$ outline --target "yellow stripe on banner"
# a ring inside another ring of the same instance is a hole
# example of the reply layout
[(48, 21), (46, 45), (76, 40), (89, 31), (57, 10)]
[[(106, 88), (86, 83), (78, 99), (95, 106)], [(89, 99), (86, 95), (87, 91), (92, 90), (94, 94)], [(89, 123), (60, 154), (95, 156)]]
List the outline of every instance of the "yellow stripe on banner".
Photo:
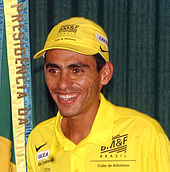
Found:
[(20, 30), (24, 28), (24, 23), (22, 23), (23, 19), (23, 13), (22, 15), (23, 8), (22, 4), (18, 4), (17, 0), (4, 0), (4, 5), (5, 21), (6, 27), (7, 49), (8, 60), (9, 74), (10, 82), (11, 94), (12, 114), (13, 130), (14, 144), (15, 152), (16, 166), (17, 172), (25, 172), (26, 170), (25, 157), (25, 124), (27, 121), (25, 118), (26, 110), (24, 107), (24, 98), (26, 95), (23, 90), (24, 90), (24, 85), (22, 84), (26, 82), (26, 78), (23, 74), (25, 73), (25, 66), (23, 66), (23, 63), (27, 61), (27, 57), (21, 57), (22, 54), (25, 53), (25, 49), (21, 45), (25, 44), (20, 40), (24, 39), (24, 32), (20, 32), (22, 31)]

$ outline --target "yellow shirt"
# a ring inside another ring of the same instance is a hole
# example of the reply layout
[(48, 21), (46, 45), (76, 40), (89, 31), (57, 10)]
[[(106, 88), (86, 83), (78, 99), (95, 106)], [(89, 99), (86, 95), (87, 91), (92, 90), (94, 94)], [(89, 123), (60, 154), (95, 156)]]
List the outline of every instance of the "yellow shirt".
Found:
[(132, 109), (115, 106), (105, 99), (101, 93), (100, 98), (100, 105), (91, 130), (88, 136), (77, 145), (76, 145), (65, 137), (62, 132), (60, 126), (62, 117), (59, 112), (56, 117), (50, 119), (43, 122), (36, 126), (34, 130), (30, 134), (27, 145), (27, 162), (28, 172), (102, 172), (170, 172), (170, 144), (168, 139), (160, 125), (155, 120), (148, 116)]

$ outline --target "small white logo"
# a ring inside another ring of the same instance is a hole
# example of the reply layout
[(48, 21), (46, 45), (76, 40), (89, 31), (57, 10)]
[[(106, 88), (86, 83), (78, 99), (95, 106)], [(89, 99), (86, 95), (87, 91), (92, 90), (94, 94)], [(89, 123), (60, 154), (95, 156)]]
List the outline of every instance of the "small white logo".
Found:
[(50, 158), (49, 157), (49, 155), (50, 151), (48, 150), (49, 151), (45, 151), (39, 152), (37, 154), (37, 161), (41, 161), (42, 160)]
[(108, 47), (108, 42), (107, 38), (104, 37), (96, 33), (96, 36), (97, 40), (107, 47)]

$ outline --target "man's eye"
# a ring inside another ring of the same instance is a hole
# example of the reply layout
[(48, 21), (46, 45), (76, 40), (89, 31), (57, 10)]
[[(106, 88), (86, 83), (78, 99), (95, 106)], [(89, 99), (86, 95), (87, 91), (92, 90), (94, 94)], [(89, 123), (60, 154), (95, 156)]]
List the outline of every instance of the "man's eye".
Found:
[(74, 74), (75, 73), (79, 73), (83, 71), (78, 68), (75, 69), (73, 69)]
[(49, 69), (49, 72), (52, 73), (57, 73), (59, 71), (56, 69)]

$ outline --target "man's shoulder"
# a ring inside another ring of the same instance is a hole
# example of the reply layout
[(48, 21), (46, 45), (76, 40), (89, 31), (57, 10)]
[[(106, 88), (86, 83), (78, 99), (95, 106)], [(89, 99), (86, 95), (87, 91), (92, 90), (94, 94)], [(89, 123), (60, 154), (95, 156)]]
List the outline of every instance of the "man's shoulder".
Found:
[(56, 117), (56, 116), (53, 117), (39, 123), (35, 128), (47, 126), (53, 124), (54, 124)]
[(125, 121), (131, 125), (133, 125), (139, 128), (143, 128), (147, 129), (154, 130), (159, 133), (164, 133), (164, 132), (161, 126), (156, 119), (155, 119), (147, 114), (140, 112), (134, 109), (128, 108), (127, 107), (115, 106), (115, 109), (117, 113), (118, 118), (120, 118), (124, 121)]
[(31, 139), (38, 137), (40, 136), (38, 135), (49, 135), (49, 132), (50, 134), (53, 130), (54, 132), (54, 128), (56, 117), (52, 117), (52, 118), (46, 120), (38, 124), (32, 131), (29, 136), (29, 138), (33, 138)]
[(164, 132), (161, 126), (157, 121), (157, 120), (147, 114), (144, 113), (134, 109), (127, 107), (119, 106), (112, 104), (109, 100), (105, 99), (103, 95), (102, 96), (103, 103), (102, 110), (106, 112), (106, 111), (114, 116), (114, 122), (118, 128), (123, 127), (127, 128), (131, 128), (133, 130), (138, 129), (136, 130), (143, 129), (150, 130), (154, 131), (158, 133), (164, 133)]

